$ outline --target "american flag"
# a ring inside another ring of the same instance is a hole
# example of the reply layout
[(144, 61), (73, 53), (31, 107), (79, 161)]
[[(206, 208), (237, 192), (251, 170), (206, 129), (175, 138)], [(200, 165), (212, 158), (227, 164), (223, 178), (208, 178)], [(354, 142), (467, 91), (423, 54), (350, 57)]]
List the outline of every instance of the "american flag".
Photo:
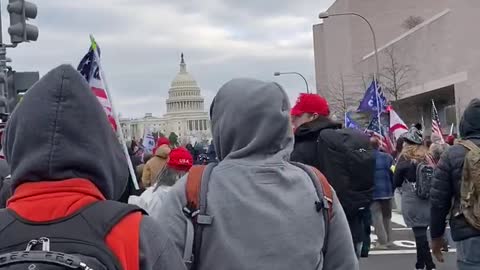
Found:
[(380, 147), (383, 148), (386, 152), (390, 152), (392, 149), (392, 144), (389, 137), (385, 135), (386, 128), (381, 128), (380, 120), (379, 122), (378, 116), (375, 115), (370, 122), (366, 130), (366, 133), (368, 133), (372, 136), (377, 138), (380, 142)]
[(91, 46), (87, 54), (83, 58), (80, 63), (77, 69), (85, 78), (89, 84), (93, 92), (104, 109), (108, 119), (114, 131), (117, 131), (117, 126), (112, 111), (112, 106), (107, 94), (104, 84), (100, 75), (100, 70), (96, 55), (95, 50), (97, 51), (98, 57), (100, 57), (100, 49), (97, 44), (93, 41)]
[(432, 99), (432, 134), (436, 134), (440, 136), (442, 139), (443, 142), (443, 135), (437, 109), (436, 108), (434, 101)]

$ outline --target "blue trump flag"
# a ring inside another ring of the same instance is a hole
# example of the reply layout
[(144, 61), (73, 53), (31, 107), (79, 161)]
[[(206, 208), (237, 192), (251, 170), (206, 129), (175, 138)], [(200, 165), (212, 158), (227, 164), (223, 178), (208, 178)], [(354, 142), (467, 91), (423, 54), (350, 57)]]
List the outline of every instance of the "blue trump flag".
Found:
[(346, 112), (345, 115), (345, 128), (357, 129), (360, 130), (360, 126), (353, 120), (351, 114), (353, 113), (351, 112)]
[(371, 84), (365, 94), (358, 108), (358, 111), (363, 112), (378, 112), (380, 107), (380, 112), (386, 111), (387, 106), (387, 102), (386, 98), (381, 90), (381, 88), (378, 84), (378, 97), (379, 105), (377, 105), (377, 95), (375, 92), (375, 83), (373, 80)]

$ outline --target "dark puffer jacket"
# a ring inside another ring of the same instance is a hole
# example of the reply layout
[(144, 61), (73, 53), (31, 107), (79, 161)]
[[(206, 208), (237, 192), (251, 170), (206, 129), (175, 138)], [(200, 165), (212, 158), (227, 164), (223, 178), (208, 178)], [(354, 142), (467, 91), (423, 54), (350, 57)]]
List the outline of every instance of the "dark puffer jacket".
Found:
[[(453, 240), (459, 241), (473, 237), (480, 236), (480, 232), (468, 224), (459, 209), (460, 201), (460, 192), (463, 164), (467, 151), (462, 145), (454, 145), (447, 150), (442, 156), (435, 171), (430, 197), (431, 203), (431, 234), (432, 238), (438, 238), (444, 235), (446, 218), (451, 208), (451, 214), (450, 225)], [(473, 141), (476, 145), (480, 146), (480, 99), (474, 99), (466, 109), (460, 123), (460, 132), (463, 139)], [(452, 197), (453, 199), (453, 208), (452, 205)]]
[(295, 143), (294, 150), (291, 155), (291, 160), (313, 166), (322, 171), (325, 171), (325, 165), (323, 161), (317, 151), (318, 141), (319, 136), (321, 131), (327, 129), (338, 129), (342, 128), (342, 125), (324, 117), (319, 117), (319, 118), (311, 122), (306, 123), (300, 126), (295, 132)]

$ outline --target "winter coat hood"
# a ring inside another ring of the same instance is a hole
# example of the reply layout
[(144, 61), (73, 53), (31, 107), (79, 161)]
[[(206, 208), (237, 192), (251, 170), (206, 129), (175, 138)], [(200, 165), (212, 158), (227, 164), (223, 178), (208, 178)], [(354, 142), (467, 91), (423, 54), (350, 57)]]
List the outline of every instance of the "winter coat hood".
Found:
[(171, 151), (171, 149), (167, 144), (166, 146), (165, 144), (158, 147), (155, 152), (155, 156), (159, 157), (163, 159), (167, 159)]
[(461, 137), (465, 139), (469, 139), (473, 138), (480, 139), (480, 99), (475, 98), (477, 99), (473, 99), (465, 110), (460, 122), (459, 129)]
[(272, 82), (266, 82), (250, 79), (234, 79), (222, 86), (212, 103), (210, 111), (211, 115), (213, 140), (215, 149), (219, 160), (230, 159), (243, 159), (247, 158), (262, 159), (266, 157), (273, 156), (288, 158), (293, 149), (293, 136), (290, 124), (290, 106), (288, 97), (281, 86)]
[(128, 180), (127, 162), (117, 138), (108, 121), (104, 110), (90, 89), (85, 79), (71, 65), (61, 65), (48, 73), (28, 91), (9, 119), (4, 136), (5, 156), (11, 167), (13, 185), (14, 189), (24, 182), (53, 181), (59, 181), (71, 178), (83, 178), (93, 182), (107, 199), (118, 199), (124, 190)]
[(304, 124), (299, 127), (295, 130), (295, 135), (296, 139), (299, 138), (304, 137), (308, 137), (312, 136), (317, 137), (321, 130), (326, 129), (338, 129), (342, 128), (342, 124), (334, 121), (327, 117), (319, 116), (318, 118), (310, 122)]

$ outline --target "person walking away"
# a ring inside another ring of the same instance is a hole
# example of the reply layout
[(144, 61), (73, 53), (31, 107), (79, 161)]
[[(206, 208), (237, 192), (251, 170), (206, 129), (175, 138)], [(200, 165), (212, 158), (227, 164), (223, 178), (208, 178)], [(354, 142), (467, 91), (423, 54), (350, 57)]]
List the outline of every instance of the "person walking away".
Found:
[[(162, 227), (151, 218), (143, 215), (141, 209), (114, 201), (120, 197), (127, 183), (128, 175), (127, 160), (101, 105), (80, 73), (68, 65), (62, 65), (49, 72), (28, 91), (13, 113), (7, 125), (3, 139), (5, 157), (11, 169), (13, 195), (8, 201), (7, 208), (0, 211), (0, 257), (9, 258), (8, 267), (15, 269), (28, 269), (33, 265), (38, 269), (52, 268), (55, 264), (60, 268), (58, 257), (67, 259), (78, 269), (170, 269), (181, 270), (185, 268), (180, 256)], [(15, 256), (16, 252), (21, 252), (23, 256)]]
[(162, 137), (158, 140), (156, 149), (153, 157), (145, 164), (142, 176), (142, 183), (145, 188), (147, 188), (155, 184), (155, 182), (158, 177), (160, 172), (162, 171), (166, 164), (171, 150), (169, 146), (170, 142), (165, 138)]
[(403, 135), (405, 140), (402, 152), (395, 169), (394, 178), (394, 183), (396, 188), (401, 188), (401, 205), (403, 218), (407, 226), (411, 228), (415, 237), (417, 256), (416, 269), (424, 269), (431, 270), (436, 268), (432, 258), (427, 237), (427, 229), (430, 223), (430, 206), (428, 196), (420, 192), (424, 190), (422, 185), (423, 181), (420, 177), (425, 177), (425, 175), (419, 173), (421, 170), (420, 166), (425, 167), (426, 164), (432, 164), (427, 154), (427, 149), (423, 144), (423, 140), (420, 131), (413, 126), (407, 133)]
[(387, 245), (391, 243), (391, 221), (392, 213), (393, 183), (393, 174), (391, 170), (393, 159), (389, 154), (380, 151), (380, 142), (376, 137), (371, 139), (372, 146), (375, 150), (376, 163), (375, 176), (375, 187), (373, 195), (373, 201), (371, 206), (372, 222), (375, 229), (375, 233), (378, 238), (378, 244), (374, 247), (377, 249), (388, 249)]
[(207, 152), (208, 160), (209, 163), (213, 163), (217, 162), (217, 156), (215, 150), (214, 143), (213, 145), (213, 140), (212, 140), (209, 145)]
[(441, 157), (434, 174), (431, 192), (431, 223), (432, 251), (439, 262), (444, 262), (442, 251), (447, 216), (450, 214), (449, 224), (452, 237), (456, 243), (457, 253), (457, 265), (459, 270), (465, 270), (480, 269), (480, 237), (479, 214), (480, 202), (479, 197), (480, 169), (478, 161), (480, 157), (480, 120), (480, 99), (473, 99), (465, 110), (460, 122), (459, 129), (462, 140), (448, 149)]
[[(188, 175), (180, 180), (167, 195), (158, 213), (160, 223), (168, 226), (168, 232), (174, 240), (175, 246), (182, 252), (186, 251), (184, 259), (191, 265), (191, 251), (193, 246), (193, 268), (199, 270), (228, 269), (232, 270), (261, 269), (289, 270), (294, 269), (343, 270), (359, 270), (358, 262), (348, 230), (348, 224), (338, 198), (321, 174), (301, 164), (288, 161), (294, 144), (290, 121), (290, 108), (288, 96), (280, 85), (251, 79), (235, 79), (223, 85), (213, 100), (210, 110), (213, 140), (219, 163), (210, 164), (206, 167), (192, 167)], [(194, 237), (189, 232), (197, 228)]]
[(329, 107), (327, 101), (322, 97), (316, 94), (301, 94), (291, 112), (292, 122), (295, 132), (295, 144), (291, 159), (315, 167), (325, 175), (337, 193), (348, 220), (352, 237), (358, 256), (360, 256), (365, 237), (363, 217), (368, 217), (368, 213), (362, 213), (368, 211), (372, 200), (374, 185), (375, 163), (375, 155), (370, 143), (370, 138), (362, 132), (352, 129), (342, 129), (342, 125), (333, 121), (329, 117)]
[(177, 181), (179, 179), (189, 171), (193, 164), (193, 158), (187, 149), (182, 147), (173, 149), (170, 153), (167, 164), (160, 172), (153, 185), (146, 189), (146, 191), (139, 196), (131, 196), (128, 203), (137, 205), (141, 207), (149, 213), (149, 215), (157, 219), (162, 218), (156, 215), (159, 211), (159, 209), (166, 195)]

